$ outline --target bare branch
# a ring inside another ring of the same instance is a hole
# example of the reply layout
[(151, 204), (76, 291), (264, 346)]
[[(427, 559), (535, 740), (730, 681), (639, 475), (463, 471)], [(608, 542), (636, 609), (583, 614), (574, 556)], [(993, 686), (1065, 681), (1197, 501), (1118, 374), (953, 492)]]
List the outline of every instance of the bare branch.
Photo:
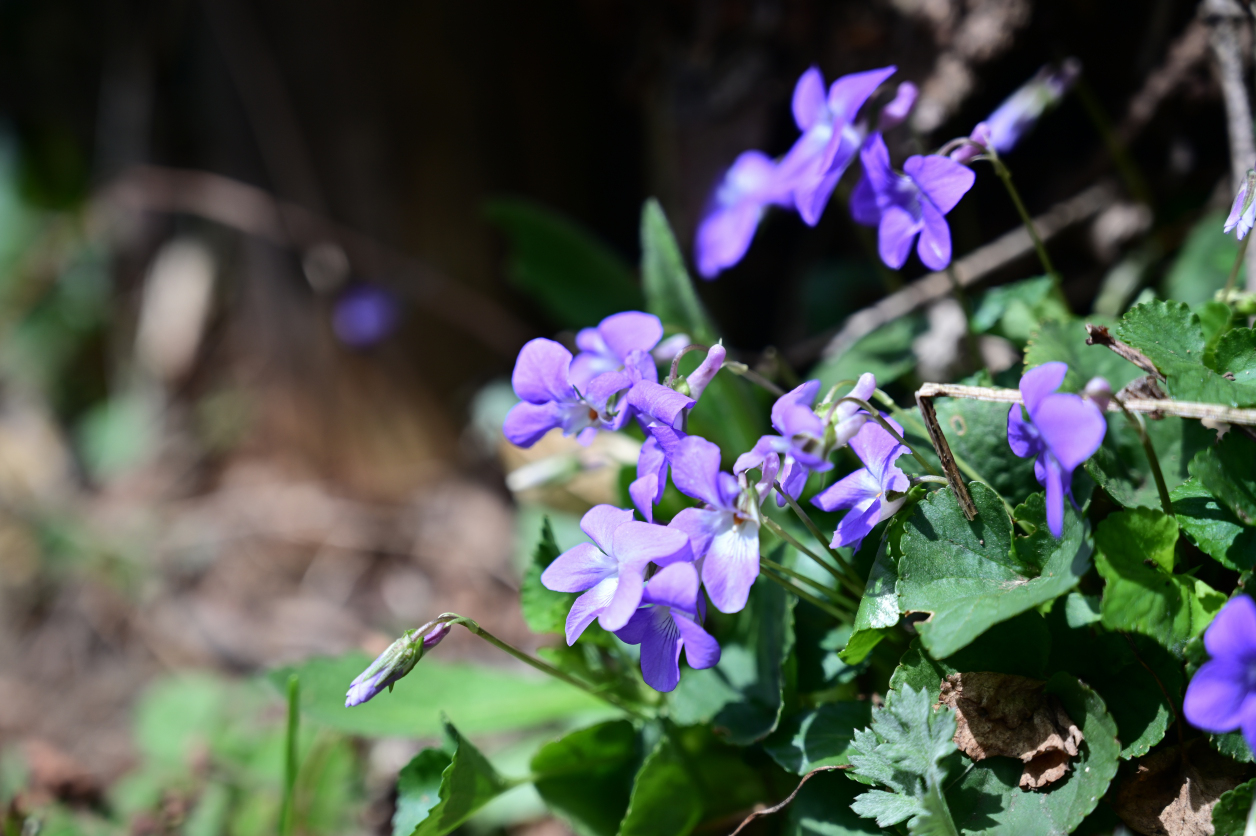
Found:
[(916, 400), (926, 427), (928, 434), (938, 456), (949, 485), (967, 519), (971, 521), (976, 518), (978, 512), (959, 470), (944, 434), (940, 428), (931, 397), (924, 393), (924, 388), (916, 393)]
[(807, 773), (791, 793), (784, 800), (773, 806), (751, 812), (729, 836), (736, 836), (749, 824), (758, 818), (776, 813), (785, 808), (794, 798), (808, 780), (818, 773), (852, 768), (848, 765), (826, 766), (819, 767)]

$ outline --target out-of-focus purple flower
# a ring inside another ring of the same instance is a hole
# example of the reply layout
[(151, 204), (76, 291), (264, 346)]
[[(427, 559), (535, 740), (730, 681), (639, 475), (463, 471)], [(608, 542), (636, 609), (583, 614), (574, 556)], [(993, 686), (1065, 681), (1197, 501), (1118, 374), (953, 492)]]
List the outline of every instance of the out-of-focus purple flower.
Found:
[(999, 154), (1010, 152), (1036, 123), (1045, 111), (1056, 104), (1072, 86), (1081, 73), (1081, 63), (1075, 58), (1067, 58), (1060, 66), (1045, 65), (1027, 82), (1006, 99), (985, 121), (989, 128), (990, 140), (986, 145)]
[(384, 339), (394, 331), (400, 319), (398, 299), (390, 292), (374, 284), (360, 283), (345, 290), (336, 300), (332, 315), (333, 331), (341, 342), (353, 348), (365, 348), (376, 344)]
[(806, 71), (796, 84), (792, 102), (794, 118), (802, 134), (779, 163), (779, 176), (792, 187), (795, 205), (804, 222), (813, 226), (817, 223), (837, 183), (858, 152), (866, 132), (855, 124), (860, 109), (877, 88), (897, 70), (895, 66), (846, 75), (834, 81), (825, 95), (822, 73), (814, 67)]
[(647, 380), (657, 381), (657, 371), (652, 358), (648, 354), (659, 342), (663, 335), (663, 326), (657, 316), (637, 311), (626, 311), (608, 316), (595, 328), (585, 328), (577, 333), (576, 343), (581, 352), (572, 361), (569, 374), (571, 384), (582, 391), (594, 377), (607, 372), (622, 371), (631, 363)]
[[(905, 493), (910, 486), (909, 480), (895, 462), (907, 449), (878, 423), (869, 420), (850, 441), (850, 446), (865, 467), (846, 476), (814, 498), (813, 503), (826, 511), (850, 509), (836, 529), (832, 547), (850, 546), (857, 550), (874, 526), (896, 513), (906, 498), (888, 499), (888, 492)], [(903, 429), (889, 418), (890, 425), (901, 435)]]
[(689, 335), (681, 333), (669, 337), (658, 344), (650, 351), (656, 362), (664, 364), (670, 364), (677, 354), (693, 342)]
[(1204, 642), (1211, 659), (1199, 668), (1188, 686), (1183, 705), (1186, 718), (1193, 726), (1212, 733), (1226, 733), (1240, 728), (1250, 748), (1256, 751), (1256, 603), (1246, 595), (1238, 595), (1227, 603), (1216, 616), (1204, 635)]
[(688, 508), (676, 515), (671, 525), (684, 531), (689, 535), (694, 555), (702, 559), (701, 579), (714, 606), (722, 612), (733, 613), (744, 608), (751, 586), (759, 572), (759, 531), (761, 523), (760, 505), (770, 490), (779, 468), (779, 457), (773, 453), (768, 456), (762, 466), (762, 477), (756, 486), (750, 486), (745, 472), (739, 478), (720, 470), (721, 453), (716, 445), (700, 437), (690, 436), (680, 441), (670, 463), (673, 481), (680, 492), (707, 503), (706, 508)]
[(792, 202), (791, 186), (781, 177), (777, 164), (762, 152), (750, 150), (738, 156), (717, 188), (697, 232), (695, 247), (695, 257), (699, 274), (706, 279), (713, 279), (723, 270), (738, 263), (745, 254), (767, 207), (772, 205), (789, 206)]
[(970, 163), (977, 157), (988, 152), (992, 144), (992, 140), (989, 125), (984, 121), (975, 126), (966, 141), (960, 140), (961, 144), (949, 155), (950, 159), (958, 163), (966, 165)]
[(1251, 230), (1256, 223), (1256, 170), (1249, 169), (1237, 192), (1229, 214), (1226, 220), (1223, 230), (1227, 234), (1237, 228), (1237, 239), (1242, 240)]
[(609, 372), (596, 376), (583, 391), (577, 392), (568, 378), (573, 357), (567, 349), (552, 340), (537, 338), (528, 342), (520, 352), (512, 376), (512, 385), (521, 402), (511, 409), (503, 425), (504, 436), (520, 447), (530, 447), (551, 429), (559, 426), (565, 435), (576, 435), (581, 443), (588, 444), (600, 429), (619, 430), (630, 417), (630, 411), (619, 396), (634, 383), (628, 375), (621, 372)]
[(1104, 378), (1098, 376), (1091, 379), (1083, 389), (1082, 396), (1095, 403), (1101, 413), (1106, 411), (1114, 395), (1110, 382)]
[(1048, 362), (1031, 370), (1022, 377), (1019, 386), (1028, 420), (1024, 417), (1021, 405), (1012, 405), (1008, 415), (1008, 437), (1011, 448), (1018, 457), (1035, 457), (1035, 476), (1046, 489), (1046, 505), (1048, 528), (1055, 537), (1061, 537), (1063, 529), (1063, 504), (1065, 495), (1072, 501), (1071, 482), (1073, 471), (1095, 453), (1105, 437), (1107, 424), (1095, 403), (1074, 394), (1056, 392), (1066, 376), (1068, 368), (1064, 362)]
[(917, 86), (910, 82), (901, 82), (898, 87), (895, 96), (881, 111), (878, 118), (878, 131), (884, 132), (896, 127), (907, 119), (918, 97), (919, 92)]
[(972, 187), (975, 177), (971, 170), (944, 156), (934, 155), (908, 157), (902, 174), (892, 170), (888, 151), (880, 134), (874, 134), (865, 144), (861, 153), (864, 175), (853, 191), (850, 204), (854, 219), (865, 226), (878, 226), (878, 250), (884, 263), (895, 270), (901, 268), (907, 259), (913, 242), (919, 234), (918, 256), (932, 270), (943, 270), (950, 262), (952, 251), (949, 228), (944, 217)]
[(581, 519), (581, 528), (594, 542), (580, 544), (558, 556), (541, 575), (542, 584), (549, 589), (561, 592), (585, 592), (573, 604), (566, 620), (565, 632), (568, 644), (572, 645), (596, 617), (604, 629), (613, 631), (624, 627), (640, 604), (646, 568), (651, 561), (661, 566), (693, 559), (688, 538), (682, 530), (633, 521), (633, 512), (608, 505), (596, 505)]
[(699, 583), (697, 569), (690, 563), (677, 563), (660, 570), (647, 584), (641, 601), (649, 606), (638, 610), (616, 635), (625, 643), (641, 645), (641, 669), (645, 682), (657, 691), (670, 693), (680, 681), (679, 660), (682, 649), (691, 668), (700, 669), (714, 667), (720, 660), (720, 647), (700, 624)]
[[(829, 457), (833, 451), (845, 446), (867, 420), (867, 415), (854, 403), (842, 402), (832, 407), (828, 399), (816, 410), (812, 406), (820, 386), (820, 381), (808, 381), (778, 399), (772, 409), (771, 418), (773, 427), (780, 435), (762, 435), (752, 450), (740, 456), (734, 466), (734, 473), (738, 474), (761, 466), (766, 456), (774, 452), (781, 456), (780, 483), (785, 494), (794, 499), (799, 497), (811, 472), (827, 472), (832, 466)], [(849, 395), (867, 401), (876, 390), (875, 377), (868, 372), (859, 378)], [(785, 505), (785, 498), (777, 494), (778, 507)]]
[(368, 701), (409, 673), (426, 652), (436, 646), (450, 631), (450, 625), (442, 622), (424, 634), (421, 639), (412, 631), (407, 630), (405, 635), (395, 641), (353, 680), (347, 693), (345, 707), (352, 707)]

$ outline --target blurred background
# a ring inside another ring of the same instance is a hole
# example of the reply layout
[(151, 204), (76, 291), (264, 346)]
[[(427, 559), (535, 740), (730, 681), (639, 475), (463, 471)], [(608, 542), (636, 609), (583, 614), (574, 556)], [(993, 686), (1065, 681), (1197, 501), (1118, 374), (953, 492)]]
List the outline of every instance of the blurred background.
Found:
[[(507, 381), (518, 348), (532, 336), (564, 337), (640, 300), (636, 282), (641, 202), (657, 196), (685, 250), (720, 173), (746, 148), (782, 154), (797, 136), (788, 107), (794, 81), (811, 64), (834, 76), (893, 63), (923, 91), (912, 119), (888, 137), (897, 161), (966, 133), (1043, 64), (1075, 56), (1085, 68), (1079, 85), (1007, 159), (1032, 214), (1067, 205), (1077, 210), (1051, 245), (1073, 311), (1114, 315), (1146, 288), (1195, 303), (1223, 284), (1234, 248), (1219, 233), (1230, 192), (1225, 113), (1205, 27), (1192, 0), (570, 0), (524, 4), (495, 0), (304, 0), (0, 0), (0, 787), (5, 833), (19, 833), (31, 810), (47, 810), (46, 833), (270, 833), (277, 805), (282, 706), (262, 673), (311, 656), (378, 652), (402, 630), (454, 609), (525, 648), (539, 645), (517, 612), (518, 579), (539, 531), (538, 481), (503, 475), (573, 448), (554, 438), (527, 452), (504, 449), (499, 420), (513, 402)], [(836, 198), (815, 229), (784, 213), (769, 215), (744, 262), (699, 290), (730, 345), (750, 365), (805, 374), (849, 316), (926, 272), (914, 258), (900, 276), (879, 268), (870, 239)], [(302, 828), (317, 833), (386, 832), (396, 771), (420, 745), (406, 738), (363, 739), (310, 727)], [(911, 378), (948, 379), (982, 364), (997, 372), (1015, 363), (1029, 328), (1008, 324), (965, 361), (952, 309), (941, 303), (916, 309), (859, 357)], [(562, 542), (590, 502), (619, 500), (619, 469), (637, 454), (607, 442), (579, 455), (580, 478), (542, 497), (571, 515), (556, 520)], [(1001, 185), (982, 167), (973, 193), (951, 216), (957, 256), (973, 251), (1019, 225)], [(525, 801), (476, 827), (561, 834)], [(987, 286), (1036, 275), (1033, 254), (1022, 249), (985, 272)], [(501, 656), (457, 633), (438, 652), (501, 666)]]

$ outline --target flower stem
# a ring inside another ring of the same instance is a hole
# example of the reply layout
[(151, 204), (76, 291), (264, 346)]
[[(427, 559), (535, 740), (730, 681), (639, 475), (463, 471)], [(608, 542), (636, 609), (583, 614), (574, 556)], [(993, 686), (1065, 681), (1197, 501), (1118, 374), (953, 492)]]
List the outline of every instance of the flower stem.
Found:
[(784, 395), (785, 391), (778, 386), (743, 363), (735, 361), (725, 361), (721, 367), (758, 385), (778, 397)]
[(848, 570), (843, 563), (839, 563), (836, 567), (821, 558), (793, 537), (771, 518), (764, 517), (764, 525), (776, 535), (821, 565), (855, 596), (860, 599), (863, 594), (863, 590), (856, 580), (848, 574)]
[(1002, 181), (1034, 245), (1035, 249), (1044, 269), (1058, 284), (1059, 276), (1054, 267), (1032, 220), (1012, 180), (1011, 174), (1007, 167), (995, 154), (991, 153), (987, 157), (994, 168), (996, 173)]
[(840, 590), (835, 590), (803, 574), (776, 562), (765, 556), (760, 555), (760, 564), (778, 573), (809, 586), (821, 593), (833, 599), (835, 603), (848, 607), (852, 605), (857, 606), (857, 602), (844, 595)]
[(1127, 410), (1119, 399), (1113, 398), (1116, 403), (1121, 406), (1122, 411), (1139, 436), (1140, 441), (1148, 458), (1164, 512), (1171, 517), (1174, 515), (1171, 499), (1158, 457), (1146, 429), (1145, 423), (1141, 417)]
[(291, 674), (287, 683), (287, 722), (285, 746), (284, 786), (279, 829), (280, 836), (291, 836), (294, 830), (295, 820), (295, 789), (298, 765), (299, 691), (299, 680), (297, 674)]
[(764, 559), (760, 558), (764, 566), (763, 576), (776, 583), (801, 599), (809, 603), (843, 623), (853, 623), (853, 617), (848, 613), (842, 612), (818, 598), (790, 583), (783, 577), (775, 573), (767, 563), (763, 563)]
[(839, 400), (839, 403), (843, 401), (855, 403), (868, 412), (870, 417), (878, 423), (899, 443), (908, 449), (916, 460), (931, 474), (939, 475), (937, 470), (917, 452), (915, 448), (881, 415), (880, 411), (871, 406), (867, 401), (848, 395)]
[[(778, 482), (773, 482), (779, 496), (784, 498), (792, 510), (821, 546), (833, 559), (836, 564), (856, 583), (862, 583), (860, 578), (854, 574), (854, 570), (830, 544), (830, 538), (826, 537), (818, 526), (793, 498), (786, 493)], [(862, 587), (858, 595), (862, 598)]]
[(1239, 246), (1235, 261), (1229, 274), (1222, 298), (1227, 300), (1236, 283), (1237, 277), (1240, 270), (1245, 261), (1246, 252), (1252, 236), (1249, 234), (1243, 238)]
[(625, 703), (615, 694), (600, 691), (552, 666), (506, 643), (485, 630), (472, 619), (453, 613), (444, 613), (434, 621), (461, 625), (477, 636), (517, 659), (546, 674), (576, 687), (640, 720), (648, 719), (645, 715)]

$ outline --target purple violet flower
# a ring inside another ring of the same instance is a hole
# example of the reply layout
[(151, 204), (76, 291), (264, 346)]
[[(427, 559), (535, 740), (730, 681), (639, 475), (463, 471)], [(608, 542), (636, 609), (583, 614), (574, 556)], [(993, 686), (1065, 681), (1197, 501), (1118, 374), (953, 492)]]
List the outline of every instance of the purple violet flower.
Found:
[(767, 456), (762, 466), (762, 478), (756, 486), (749, 486), (745, 472), (738, 477), (720, 470), (721, 455), (718, 446), (698, 436), (690, 436), (680, 441), (670, 463), (673, 481), (679, 491), (707, 503), (706, 508), (687, 508), (676, 515), (671, 524), (689, 534), (694, 555), (702, 560), (701, 579), (714, 606), (724, 613), (738, 612), (744, 607), (752, 584), (759, 573), (759, 531), (761, 523), (761, 505), (771, 488), (779, 467), (779, 457), (774, 453)]
[(1256, 170), (1249, 169), (1237, 192), (1229, 214), (1225, 222), (1223, 231), (1228, 234), (1237, 227), (1237, 239), (1242, 240), (1251, 230), (1256, 223)]
[(380, 342), (394, 331), (399, 321), (399, 302), (392, 293), (377, 285), (362, 283), (348, 288), (337, 298), (332, 315), (333, 331), (342, 343), (353, 348), (367, 348)]
[(561, 427), (565, 436), (575, 434), (582, 444), (589, 444), (599, 429), (619, 430), (630, 417), (630, 410), (619, 395), (634, 384), (629, 375), (619, 372), (604, 373), (591, 380), (582, 394), (572, 386), (569, 376), (572, 356), (568, 350), (552, 340), (539, 338), (529, 341), (520, 351), (512, 376), (512, 385), (516, 394), (522, 401), (511, 409), (504, 422), (503, 431), (508, 440), (520, 447), (530, 447), (551, 429)]
[(1066, 495), (1077, 507), (1070, 488), (1073, 471), (1097, 451), (1105, 436), (1107, 424), (1096, 403), (1077, 395), (1056, 392), (1068, 371), (1067, 363), (1050, 361), (1024, 374), (1019, 386), (1028, 420), (1024, 416), (1021, 405), (1012, 405), (1008, 415), (1008, 438), (1012, 451), (1021, 458), (1035, 456), (1035, 476), (1046, 489), (1046, 505), (1048, 528), (1055, 537), (1061, 537), (1063, 529), (1063, 502)]
[(1211, 658), (1198, 669), (1188, 686), (1183, 706), (1187, 720), (1196, 727), (1212, 733), (1226, 733), (1240, 728), (1249, 746), (1256, 752), (1256, 603), (1247, 595), (1238, 595), (1227, 603), (1215, 617), (1204, 636), (1205, 646)]
[(919, 91), (916, 85), (909, 81), (900, 83), (897, 89), (895, 97), (883, 107), (878, 117), (878, 132), (884, 132), (896, 127), (907, 119), (918, 97)]
[[(865, 538), (877, 524), (895, 514), (905, 501), (905, 495), (892, 500), (887, 497), (888, 492), (906, 493), (911, 482), (894, 461), (909, 451), (878, 423), (869, 420), (850, 441), (850, 446), (865, 467), (846, 476), (815, 497), (812, 503), (826, 511), (850, 509), (838, 525), (831, 547), (850, 546), (857, 551)], [(885, 419), (901, 434), (902, 428), (891, 419)]]
[(633, 512), (608, 505), (596, 505), (581, 519), (581, 527), (594, 543), (582, 543), (559, 555), (541, 575), (542, 584), (549, 589), (560, 592), (585, 592), (573, 604), (566, 620), (565, 632), (568, 644), (572, 645), (596, 617), (603, 628), (612, 631), (623, 628), (641, 603), (646, 568), (651, 561), (661, 566), (693, 559), (688, 538), (682, 530), (633, 521)]
[(825, 95), (823, 77), (818, 68), (812, 67), (801, 76), (795, 87), (792, 103), (794, 118), (802, 134), (779, 164), (781, 178), (792, 186), (795, 205), (804, 222), (812, 226), (817, 223), (837, 183), (858, 152), (867, 131), (855, 125), (858, 113), (867, 100), (897, 69), (893, 65), (883, 68), (846, 75), (834, 81)]
[(950, 263), (952, 251), (950, 233), (945, 217), (974, 184), (975, 176), (971, 170), (944, 156), (934, 155), (908, 157), (901, 174), (891, 169), (888, 150), (880, 134), (874, 134), (865, 144), (861, 153), (864, 174), (852, 193), (850, 205), (853, 218), (860, 224), (878, 227), (878, 249), (883, 262), (893, 269), (900, 269), (906, 261), (914, 240), (920, 235), (917, 251), (922, 262), (932, 270), (942, 270)]
[(623, 370), (631, 362), (646, 378), (657, 382), (657, 372), (653, 358), (647, 355), (663, 337), (663, 325), (657, 316), (637, 311), (627, 311), (608, 316), (595, 328), (586, 328), (579, 331), (576, 337), (576, 344), (581, 350), (572, 361), (569, 374), (571, 384), (582, 390), (599, 374)]
[(682, 649), (691, 668), (700, 669), (714, 667), (720, 660), (720, 645), (700, 624), (699, 581), (697, 570), (690, 563), (677, 563), (660, 570), (646, 585), (642, 599), (647, 606), (636, 611), (624, 627), (615, 633), (623, 642), (641, 645), (641, 669), (644, 681), (658, 692), (671, 692), (680, 681), (679, 660)]
[(958, 140), (961, 144), (948, 155), (950, 159), (961, 164), (968, 165), (980, 155), (988, 153), (992, 144), (992, 140), (989, 125), (985, 122), (980, 122), (974, 127), (967, 140)]
[(1058, 67), (1045, 65), (1027, 82), (1006, 99), (985, 120), (989, 134), (989, 142), (982, 143), (999, 154), (1009, 153), (1036, 123), (1046, 110), (1057, 104), (1073, 85), (1081, 73), (1081, 63), (1075, 58), (1068, 58)]
[(776, 163), (760, 151), (751, 150), (741, 153), (724, 175), (698, 228), (695, 243), (695, 258), (699, 274), (705, 279), (714, 279), (721, 271), (738, 263), (744, 256), (768, 205), (789, 206), (792, 202), (791, 187), (781, 176)]
[[(863, 426), (868, 416), (855, 404), (846, 401), (830, 407), (828, 398), (817, 411), (811, 408), (821, 383), (813, 380), (800, 385), (777, 400), (771, 411), (772, 425), (780, 435), (766, 435), (761, 437), (752, 450), (740, 456), (734, 466), (734, 473), (738, 474), (761, 466), (768, 454), (775, 453), (782, 457), (779, 479), (783, 491), (795, 500), (799, 497), (811, 472), (826, 472), (834, 465), (828, 460), (832, 452), (846, 445)], [(875, 376), (866, 372), (859, 379), (849, 395), (866, 401), (871, 398), (876, 388)], [(777, 495), (777, 507), (784, 507), (785, 498)]]
[(409, 630), (400, 638), (395, 641), (352, 681), (346, 697), (345, 708), (352, 707), (368, 701), (409, 673), (426, 652), (435, 647), (451, 630), (450, 624), (441, 622), (419, 638), (414, 630)]

